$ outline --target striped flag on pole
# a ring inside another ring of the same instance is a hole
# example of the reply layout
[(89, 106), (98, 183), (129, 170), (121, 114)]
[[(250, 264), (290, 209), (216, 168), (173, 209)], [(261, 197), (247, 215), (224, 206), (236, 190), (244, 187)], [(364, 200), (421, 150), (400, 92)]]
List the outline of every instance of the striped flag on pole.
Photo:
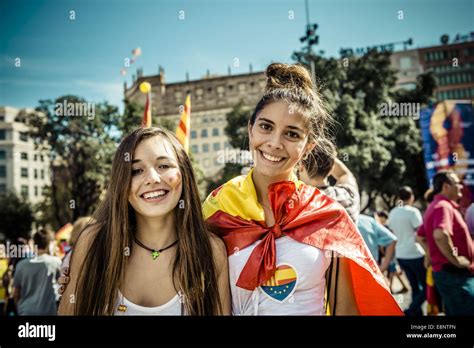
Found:
[(147, 93), (146, 96), (146, 101), (143, 118), (142, 127), (151, 127), (152, 125), (151, 109), (150, 102), (150, 98), (149, 94), (151, 93)]
[(146, 94), (146, 102), (145, 106), (143, 119), (142, 123), (142, 127), (150, 127), (152, 126), (151, 103), (151, 85), (150, 83), (145, 81), (145, 82), (140, 83), (139, 88), (142, 93)]
[(178, 139), (183, 146), (186, 152), (189, 153), (189, 141), (190, 125), (191, 105), (190, 94), (187, 94), (183, 112), (182, 112), (180, 121), (176, 131), (176, 135)]

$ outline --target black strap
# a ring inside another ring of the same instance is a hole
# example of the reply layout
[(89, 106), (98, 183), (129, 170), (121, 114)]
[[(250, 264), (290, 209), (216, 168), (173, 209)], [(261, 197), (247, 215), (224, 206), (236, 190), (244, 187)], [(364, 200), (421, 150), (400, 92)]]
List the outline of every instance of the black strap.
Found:
[(336, 271), (335, 288), (334, 306), (332, 314), (334, 317), (336, 314), (337, 295), (337, 287), (338, 281), (339, 263), (339, 257), (336, 257)]
[(336, 259), (336, 267), (335, 265), (336, 273), (336, 277), (334, 285), (334, 290), (335, 294), (334, 299), (334, 305), (332, 310), (330, 314), (331, 316), (335, 316), (336, 311), (337, 295), (338, 274), (339, 270), (339, 257), (334, 257), (334, 252), (332, 252), (331, 260), (329, 268), (329, 272), (327, 288), (327, 289), (326, 310), (329, 306), (329, 301), (331, 293), (332, 280), (333, 264), (334, 258)]
[(326, 312), (329, 305), (330, 294), (331, 288), (332, 274), (333, 258), (333, 254), (331, 254), (331, 259), (329, 267), (328, 277), (327, 284), (327, 289), (326, 308)]

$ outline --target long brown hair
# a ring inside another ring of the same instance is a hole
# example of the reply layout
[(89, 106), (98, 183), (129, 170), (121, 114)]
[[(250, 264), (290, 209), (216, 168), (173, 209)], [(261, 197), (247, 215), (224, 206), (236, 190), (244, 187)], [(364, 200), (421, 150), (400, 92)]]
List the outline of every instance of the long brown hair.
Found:
[(217, 284), (216, 267), (214, 262), (212, 249), (202, 215), (201, 204), (194, 174), (190, 160), (180, 143), (171, 132), (160, 128), (138, 128), (123, 140), (117, 150), (113, 161), (111, 181), (104, 200), (100, 205), (94, 215), (98, 227), (98, 231), (91, 244), (81, 270), (76, 290), (75, 315), (113, 315), (117, 298), (118, 290), (123, 283), (126, 265), (127, 251), (131, 250), (133, 235), (136, 225), (135, 213), (128, 201), (131, 183), (132, 157), (136, 148), (140, 142), (147, 138), (159, 136), (170, 143), (175, 153), (182, 176), (182, 193), (178, 204), (174, 211), (177, 236), (179, 240), (173, 268), (173, 282), (176, 290), (183, 294), (186, 313), (190, 315), (215, 315), (222, 312)]

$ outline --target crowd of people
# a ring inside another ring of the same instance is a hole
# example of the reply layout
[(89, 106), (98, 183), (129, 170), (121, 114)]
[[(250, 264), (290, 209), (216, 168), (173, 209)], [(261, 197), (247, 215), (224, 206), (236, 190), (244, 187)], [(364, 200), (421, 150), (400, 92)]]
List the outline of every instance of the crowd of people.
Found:
[[(174, 135), (167, 130), (155, 127), (137, 129), (123, 139), (115, 154), (108, 191), (93, 216), (75, 224), (71, 250), (63, 260), (48, 254), (51, 237), (45, 230), (38, 231), (32, 238), (38, 249), (34, 256), (10, 265), (3, 278), (7, 301), (5, 313), (23, 315), (54, 315), (59, 310), (60, 315), (397, 315), (421, 316), (425, 314), (474, 315), (474, 265), (472, 231), (472, 206), (463, 217), (457, 204), (461, 194), (461, 183), (454, 172), (442, 170), (435, 175), (429, 205), (423, 217), (416, 205), (411, 187), (400, 187), (398, 204), (390, 212), (378, 211), (371, 215), (361, 214), (360, 194), (356, 178), (341, 160), (329, 134), (331, 117), (313, 83), (309, 73), (303, 66), (274, 63), (267, 67), (267, 86), (249, 121), (249, 146), (255, 162), (247, 174), (234, 178), (212, 192), (202, 205), (190, 159)], [(403, 311), (393, 295), (411, 290), (411, 303)], [(403, 289), (393, 291), (393, 279), (397, 279)], [(125, 161), (125, 154), (133, 154), (133, 161)], [(63, 275), (58, 277), (63, 262)]]

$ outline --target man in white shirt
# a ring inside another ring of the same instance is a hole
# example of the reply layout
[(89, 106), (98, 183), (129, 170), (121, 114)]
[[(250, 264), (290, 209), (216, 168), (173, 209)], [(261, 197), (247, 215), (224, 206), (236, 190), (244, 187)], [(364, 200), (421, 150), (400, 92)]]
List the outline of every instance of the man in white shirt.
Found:
[(412, 290), (412, 301), (409, 307), (405, 312), (406, 315), (419, 316), (423, 315), (421, 307), (426, 298), (426, 269), (424, 265), (425, 252), (421, 245), (416, 240), (416, 232), (418, 228), (422, 223), (422, 217), (420, 211), (416, 208), (412, 206), (415, 200), (413, 192), (411, 188), (407, 186), (402, 186), (399, 191), (399, 195), (400, 201), (397, 207), (393, 208), (389, 215), (388, 225), (397, 237), (398, 241), (396, 245), (395, 255), (400, 266), (407, 276)]

